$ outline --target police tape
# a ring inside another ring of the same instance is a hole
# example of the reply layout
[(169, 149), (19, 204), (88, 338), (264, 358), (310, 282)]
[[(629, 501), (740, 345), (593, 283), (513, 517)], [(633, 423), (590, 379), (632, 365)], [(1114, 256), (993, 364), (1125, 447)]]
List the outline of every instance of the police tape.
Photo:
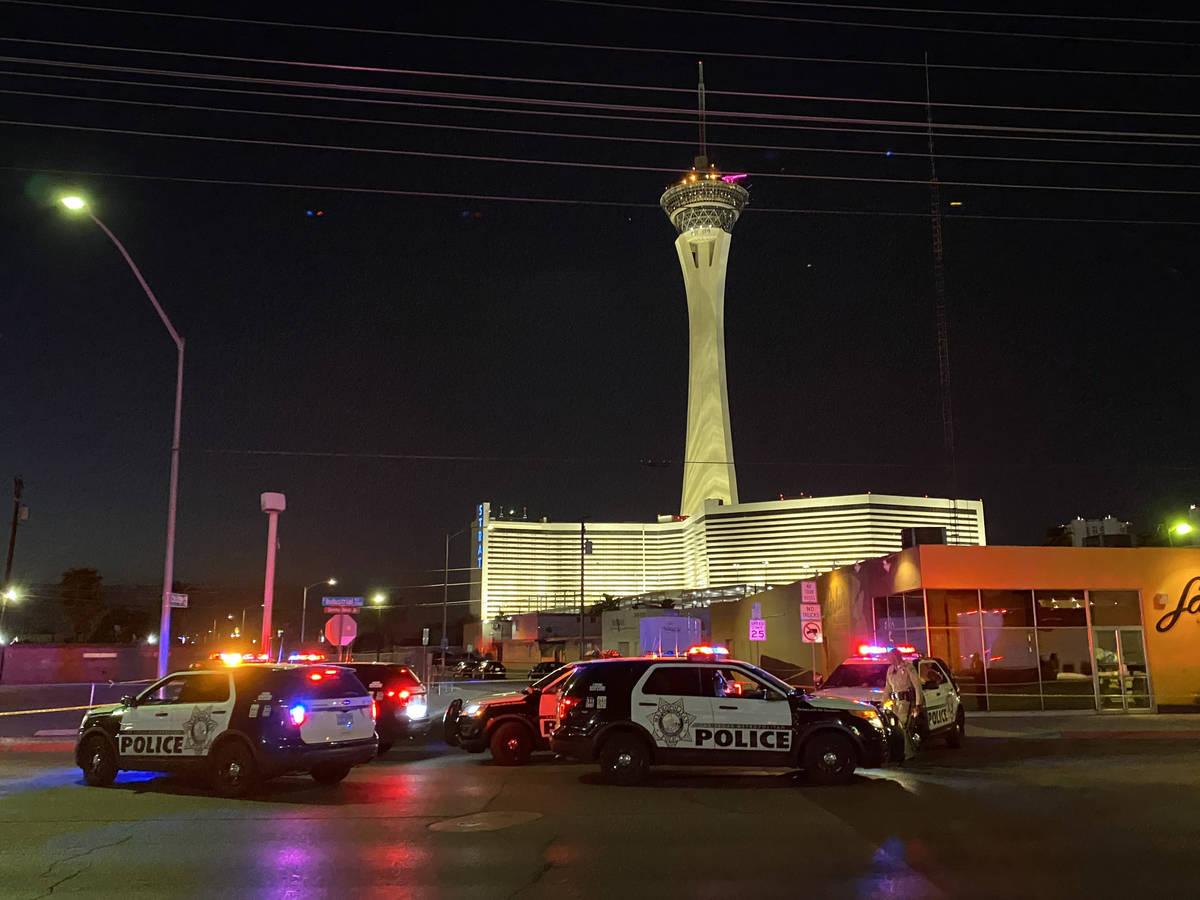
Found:
[(0, 717), (7, 716), (42, 714), (71, 711), (77, 711), (91, 709), (96, 707), (89, 705), (84, 705), (80, 706), (74, 706), (26, 710), (0, 711)]

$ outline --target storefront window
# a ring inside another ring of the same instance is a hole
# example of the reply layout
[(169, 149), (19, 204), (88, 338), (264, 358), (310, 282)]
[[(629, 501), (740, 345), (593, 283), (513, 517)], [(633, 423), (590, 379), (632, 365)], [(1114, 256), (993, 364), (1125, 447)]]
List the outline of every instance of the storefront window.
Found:
[(875, 619), (875, 640), (886, 644), (893, 641), (900, 642), (905, 630), (903, 611), (903, 605), (900, 597), (879, 597), (874, 599)]
[(1093, 674), (1093, 664), (1086, 631), (1072, 628), (1058, 629), (1037, 629), (1037, 638), (1043, 707), (1047, 710), (1080, 709), (1095, 709)]
[(1030, 627), (1034, 624), (1031, 592), (1027, 590), (1018, 591), (1004, 590), (980, 590), (980, 600), (984, 626)]
[(925, 623), (925, 601), (923, 591), (915, 591), (903, 595), (906, 627), (910, 632), (914, 629), (924, 629)]
[(1093, 626), (1142, 626), (1140, 595), (1135, 589), (1125, 591), (1088, 591), (1088, 595)]
[(927, 637), (925, 629), (922, 628), (918, 629), (909, 629), (906, 634), (903, 640), (903, 644), (912, 646), (919, 653), (923, 655), (928, 655), (928, 650)]
[(1084, 603), (1084, 589), (1057, 589), (1055, 590), (1039, 590), (1034, 592), (1036, 623), (1038, 627), (1086, 627), (1086, 611)]
[(989, 709), (1041, 709), (1040, 676), (1033, 628), (984, 628), (984, 635)]
[(974, 590), (948, 590), (934, 589), (925, 591), (930, 626), (955, 627), (971, 627), (978, 628), (979, 598), (978, 592)]
[(959, 686), (964, 706), (968, 711), (987, 710), (987, 699), (985, 695), (985, 685), (983, 651), (979, 628), (930, 628), (928, 655), (948, 663)]

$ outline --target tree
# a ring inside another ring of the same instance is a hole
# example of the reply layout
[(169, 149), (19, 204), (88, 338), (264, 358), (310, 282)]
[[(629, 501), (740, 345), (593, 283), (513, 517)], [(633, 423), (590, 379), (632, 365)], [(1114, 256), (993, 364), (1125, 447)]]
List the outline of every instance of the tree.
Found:
[(102, 577), (96, 568), (74, 568), (63, 573), (60, 585), (60, 593), (63, 611), (71, 624), (75, 641), (83, 642), (91, 639), (103, 619), (107, 609), (102, 586)]
[(620, 609), (621, 598), (605, 594), (602, 600), (594, 604), (588, 611), (588, 615), (593, 617), (599, 615), (605, 611), (612, 611)]

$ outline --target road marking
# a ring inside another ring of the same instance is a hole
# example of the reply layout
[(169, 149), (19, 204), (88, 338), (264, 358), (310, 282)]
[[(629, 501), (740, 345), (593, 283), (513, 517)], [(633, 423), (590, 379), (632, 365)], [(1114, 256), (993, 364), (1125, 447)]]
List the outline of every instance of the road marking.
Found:
[(34, 737), (50, 737), (73, 736), (77, 733), (77, 729), (45, 729), (36, 731)]

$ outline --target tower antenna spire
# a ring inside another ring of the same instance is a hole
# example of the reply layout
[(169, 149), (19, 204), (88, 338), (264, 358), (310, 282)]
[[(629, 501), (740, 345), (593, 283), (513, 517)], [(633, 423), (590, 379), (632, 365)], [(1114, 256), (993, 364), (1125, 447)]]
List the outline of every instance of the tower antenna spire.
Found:
[(698, 61), (698, 116), (699, 138), (699, 154), (694, 162), (697, 169), (707, 168), (708, 164), (707, 155), (706, 124), (706, 109), (703, 61)]
[(957, 508), (958, 484), (949, 343), (947, 300), (946, 294), (940, 187), (936, 170), (928, 53), (924, 57), (926, 104), (930, 173), (931, 220), (935, 294), (935, 311), (938, 346), (938, 356), (944, 450), (949, 469), (951, 501), (953, 506), (950, 542), (957, 543)]

